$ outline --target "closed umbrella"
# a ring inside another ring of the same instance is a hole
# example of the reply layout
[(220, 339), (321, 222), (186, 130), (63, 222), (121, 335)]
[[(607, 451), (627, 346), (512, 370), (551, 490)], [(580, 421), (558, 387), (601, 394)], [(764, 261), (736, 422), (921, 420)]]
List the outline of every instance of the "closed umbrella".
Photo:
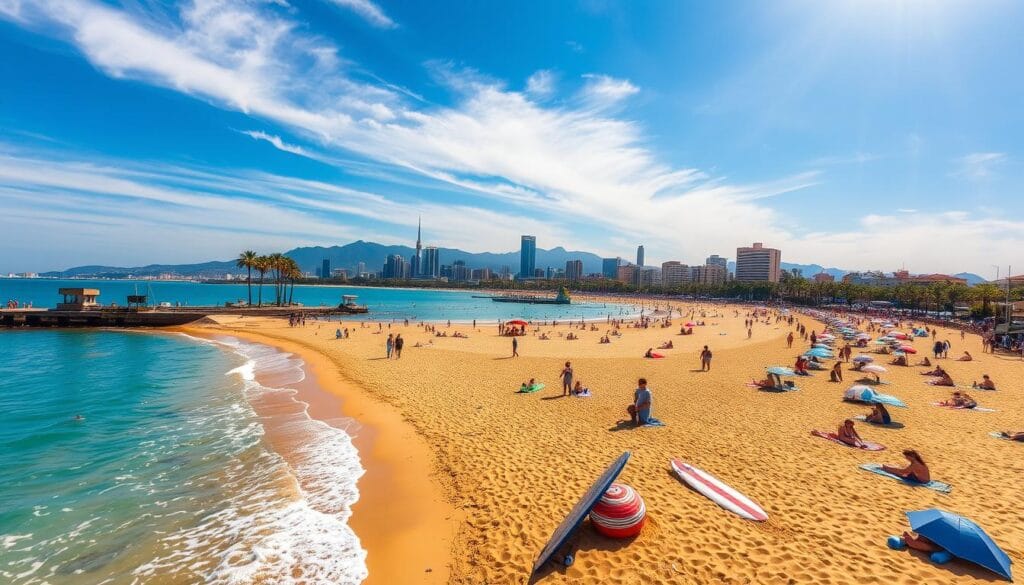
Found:
[(1012, 581), (1011, 560), (1005, 552), (999, 548), (983, 529), (974, 522), (961, 516), (935, 508), (926, 510), (906, 512), (912, 530), (943, 548), (955, 557), (984, 567)]

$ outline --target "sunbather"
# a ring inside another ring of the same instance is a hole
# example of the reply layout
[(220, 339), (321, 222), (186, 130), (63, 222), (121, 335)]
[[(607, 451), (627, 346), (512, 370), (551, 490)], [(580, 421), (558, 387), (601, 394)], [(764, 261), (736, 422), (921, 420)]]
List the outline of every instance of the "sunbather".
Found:
[(942, 372), (935, 381), (932, 382), (933, 385), (940, 386), (955, 387), (955, 383), (950, 376), (946, 371), (942, 371)]
[(901, 452), (910, 464), (903, 468), (886, 465), (882, 465), (882, 470), (905, 479), (904, 480), (923, 484), (931, 481), (929, 469), (917, 451), (908, 449)]
[(854, 421), (847, 419), (838, 427), (836, 439), (848, 445), (859, 448), (863, 447), (865, 444), (857, 432), (854, 427)]
[(904, 366), (908, 366), (906, 355), (899, 355), (894, 359), (889, 362), (891, 365)]
[(957, 391), (952, 394), (951, 399), (940, 403), (940, 405), (945, 406), (968, 409), (976, 408), (979, 405), (975, 399), (964, 392)]
[(883, 404), (875, 403), (872, 408), (871, 413), (866, 416), (865, 421), (870, 423), (887, 425), (892, 423), (891, 416)]
[(1024, 431), (1001, 431), (1002, 435), (1009, 440), (1020, 441), (1024, 442)]
[(994, 383), (991, 379), (988, 374), (984, 374), (981, 382), (974, 382), (972, 387), (987, 390), (996, 390), (996, 387)]
[(842, 371), (840, 362), (836, 362), (833, 367), (830, 373), (830, 382), (842, 382), (843, 380)]
[(943, 550), (942, 548), (930, 540), (923, 536), (915, 535), (909, 531), (905, 531), (902, 536), (903, 540), (909, 548), (927, 553), (938, 552)]
[(969, 352), (965, 351), (964, 350), (964, 354), (956, 361), (971, 361), (974, 359), (973, 358)]

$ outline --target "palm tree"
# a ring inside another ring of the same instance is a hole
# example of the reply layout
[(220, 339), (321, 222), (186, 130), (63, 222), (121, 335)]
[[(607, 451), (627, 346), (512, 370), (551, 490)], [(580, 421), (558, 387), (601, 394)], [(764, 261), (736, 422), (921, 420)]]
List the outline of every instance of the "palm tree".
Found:
[(1003, 292), (996, 284), (990, 283), (980, 283), (972, 288), (972, 297), (982, 303), (981, 311), (983, 316), (989, 316), (990, 306), (991, 302), (1000, 298), (1003, 296)]
[(282, 303), (282, 272), (285, 266), (284, 260), (285, 256), (280, 253), (273, 253), (268, 256), (269, 263), (269, 267), (272, 272), (275, 282), (275, 304), (280, 307)]
[(251, 290), (251, 282), (252, 270), (258, 255), (253, 250), (247, 250), (240, 253), (238, 258), (236, 261), (236, 266), (240, 268), (246, 268), (248, 272), (247, 282), (248, 292), (248, 306), (251, 306), (252, 297)]
[(258, 293), (259, 297), (258, 306), (262, 307), (262, 291), (265, 273), (270, 270), (271, 264), (269, 257), (265, 256), (258, 256), (254, 263), (254, 267), (259, 273), (259, 286)]

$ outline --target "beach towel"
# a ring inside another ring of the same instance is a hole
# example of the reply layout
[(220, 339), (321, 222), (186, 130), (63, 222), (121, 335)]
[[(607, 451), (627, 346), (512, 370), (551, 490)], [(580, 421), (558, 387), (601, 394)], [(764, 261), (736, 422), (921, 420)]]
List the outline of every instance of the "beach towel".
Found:
[(932, 403), (933, 406), (943, 407), (952, 410), (961, 410), (981, 412), (996, 412), (996, 410), (994, 409), (977, 406), (973, 408), (968, 408), (961, 406), (952, 406), (944, 404), (940, 402)]
[(536, 392), (544, 388), (546, 386), (542, 383), (538, 383), (528, 387), (525, 390), (521, 389), (516, 392), (518, 393), (531, 393)]
[(579, 398), (591, 397), (592, 395), (588, 388), (586, 391), (573, 395)]
[(855, 447), (839, 440), (837, 434), (829, 432), (817, 430), (812, 430), (811, 435), (828, 440), (841, 445), (852, 448), (857, 448), (868, 451), (879, 451), (887, 449), (884, 445), (867, 441), (862, 441), (865, 445), (861, 447)]
[(883, 470), (881, 464), (864, 464), (859, 466), (860, 469), (879, 475), (896, 480), (908, 486), (915, 487), (921, 487), (939, 492), (940, 493), (947, 494), (952, 491), (952, 487), (948, 484), (939, 481), (933, 480), (925, 484), (917, 482), (909, 481), (901, 477)]
[(646, 423), (639, 426), (650, 426), (654, 427), (667, 426), (663, 422), (653, 417), (649, 417)]
[(1017, 441), (1009, 438), (1009, 436), (1002, 432), (995, 431), (988, 434), (992, 437), (1017, 443), (1021, 443), (1023, 441)]

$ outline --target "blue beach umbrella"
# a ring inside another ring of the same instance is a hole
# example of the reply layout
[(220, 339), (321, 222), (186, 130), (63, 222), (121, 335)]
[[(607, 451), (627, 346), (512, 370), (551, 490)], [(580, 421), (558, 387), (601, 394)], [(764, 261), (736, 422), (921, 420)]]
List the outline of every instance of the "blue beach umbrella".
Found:
[(771, 374), (775, 374), (781, 376), (794, 376), (795, 372), (791, 369), (786, 367), (780, 366), (772, 366), (768, 367), (766, 371)]
[(912, 530), (925, 537), (944, 549), (957, 558), (974, 563), (1011, 580), (1011, 561), (1007, 554), (996, 545), (980, 526), (967, 518), (935, 508), (926, 510), (906, 512)]
[(809, 350), (803, 354), (807, 356), (812, 356), (822, 358), (829, 358), (833, 357), (833, 352), (826, 348), (813, 348)]

